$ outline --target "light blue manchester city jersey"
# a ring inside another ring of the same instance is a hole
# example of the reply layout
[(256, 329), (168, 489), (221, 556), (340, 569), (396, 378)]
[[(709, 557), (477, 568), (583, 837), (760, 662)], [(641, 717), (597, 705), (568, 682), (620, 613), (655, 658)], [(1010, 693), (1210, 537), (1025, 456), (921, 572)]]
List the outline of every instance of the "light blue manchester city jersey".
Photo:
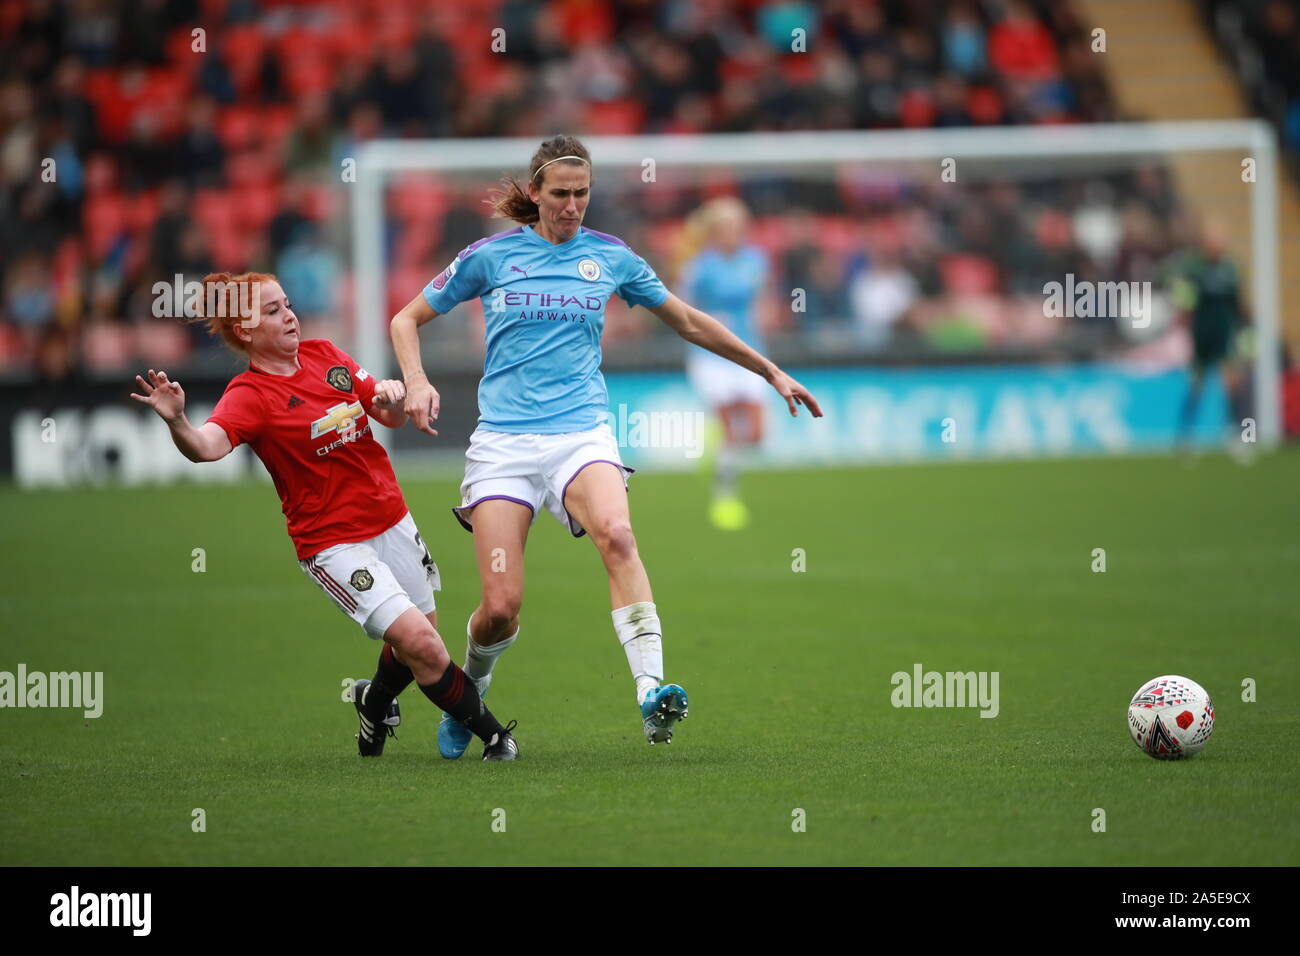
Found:
[(553, 434), (591, 429), (607, 420), (608, 396), (601, 371), (601, 342), (607, 300), (615, 293), (632, 306), (661, 306), (669, 292), (646, 262), (618, 238), (582, 227), (569, 241), (553, 245), (528, 226), (523, 226), (477, 241), (460, 252), (452, 264), (425, 287), (422, 295), (439, 315), (472, 298), (481, 299), (486, 325), (486, 358), (478, 393), (481, 427), (502, 432)]

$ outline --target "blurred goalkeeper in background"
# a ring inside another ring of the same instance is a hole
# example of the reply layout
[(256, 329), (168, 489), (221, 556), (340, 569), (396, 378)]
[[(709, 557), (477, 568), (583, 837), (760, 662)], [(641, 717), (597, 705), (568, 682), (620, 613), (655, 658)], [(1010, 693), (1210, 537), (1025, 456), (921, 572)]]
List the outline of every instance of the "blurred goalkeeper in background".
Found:
[(1167, 269), (1175, 301), (1189, 315), (1193, 349), (1190, 385), (1181, 410), (1178, 431), (1179, 447), (1185, 450), (1191, 449), (1193, 432), (1207, 377), (1221, 369), (1232, 435), (1228, 445), (1230, 451), (1241, 452), (1248, 450), (1244, 442), (1237, 440), (1236, 427), (1249, 412), (1249, 377), (1244, 366), (1250, 347), (1240, 295), (1240, 279), (1237, 266), (1227, 254), (1227, 241), (1222, 227), (1215, 222), (1202, 226), (1198, 244), (1174, 258)]

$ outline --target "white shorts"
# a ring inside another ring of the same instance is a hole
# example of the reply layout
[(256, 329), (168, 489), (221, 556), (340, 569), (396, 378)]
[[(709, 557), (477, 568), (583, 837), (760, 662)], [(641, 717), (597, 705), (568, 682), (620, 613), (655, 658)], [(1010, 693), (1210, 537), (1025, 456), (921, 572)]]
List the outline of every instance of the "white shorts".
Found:
[(608, 462), (622, 470), (625, 485), (633, 470), (622, 463), (615, 437), (606, 423), (586, 431), (556, 434), (520, 434), (500, 432), (477, 428), (471, 436), (464, 479), (460, 487), (461, 505), (451, 510), (466, 529), (472, 531), (472, 509), (484, 500), (504, 498), (529, 507), (533, 522), (544, 507), (577, 538), (586, 532), (564, 507), (564, 496), (570, 483), (589, 463)]
[(687, 357), (686, 369), (689, 381), (694, 389), (710, 408), (717, 408), (739, 402), (764, 403), (769, 386), (766, 381), (755, 373), (711, 353), (699, 354), (693, 351)]
[(434, 590), (440, 590), (440, 574), (420, 537), (409, 511), (402, 520), (377, 537), (362, 542), (334, 545), (298, 563), (300, 567), (333, 601), (343, 612), (363, 627), (370, 637), (379, 640), (398, 617), (413, 606), (426, 615), (435, 609)]

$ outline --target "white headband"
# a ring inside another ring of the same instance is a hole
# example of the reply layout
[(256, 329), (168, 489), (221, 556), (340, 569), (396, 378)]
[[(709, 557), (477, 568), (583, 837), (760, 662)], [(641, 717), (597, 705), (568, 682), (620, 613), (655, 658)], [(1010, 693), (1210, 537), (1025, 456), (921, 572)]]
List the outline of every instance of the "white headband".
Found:
[(537, 174), (541, 173), (544, 168), (552, 163), (564, 160), (578, 160), (590, 166), (589, 161), (582, 157), (574, 155), (566, 155), (551, 160), (539, 166), (537, 171), (533, 175), (533, 179), (536, 179)]

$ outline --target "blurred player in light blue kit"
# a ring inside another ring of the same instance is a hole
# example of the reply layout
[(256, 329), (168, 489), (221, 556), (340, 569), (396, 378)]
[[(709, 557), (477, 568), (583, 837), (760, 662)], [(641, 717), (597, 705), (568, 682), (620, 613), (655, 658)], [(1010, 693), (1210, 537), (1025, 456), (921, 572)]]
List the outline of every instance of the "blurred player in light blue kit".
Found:
[[(763, 352), (757, 312), (768, 290), (770, 269), (766, 254), (755, 245), (744, 242), (750, 219), (743, 202), (729, 196), (709, 201), (691, 216), (687, 224), (687, 243), (701, 249), (684, 264), (680, 281), (683, 297), (722, 322), (736, 336), (755, 351)], [(768, 386), (756, 373), (692, 344), (688, 349), (686, 368), (690, 383), (721, 422), (722, 436), (714, 458), (711, 521), (722, 530), (738, 530), (748, 525), (749, 513), (738, 493), (738, 477), (743, 454), (761, 443), (763, 436), (763, 400)]]
[[(675, 723), (687, 715), (687, 696), (680, 684), (663, 684), (663, 628), (632, 528), (626, 484), (629, 473), (608, 423), (608, 395), (600, 367), (606, 301), (613, 295), (650, 311), (680, 336), (759, 373), (783, 397), (792, 416), (802, 404), (817, 418), (822, 411), (808, 391), (708, 314), (670, 293), (647, 263), (620, 239), (582, 226), (592, 189), (591, 155), (575, 136), (556, 136), (543, 143), (531, 158), (526, 185), (511, 179), (495, 196), (496, 211), (519, 225), (471, 244), (391, 320), (390, 333), (407, 388), (405, 410), (418, 428), (431, 434), (441, 403), (422, 366), (417, 327), (467, 300), (480, 299), (485, 316), (486, 356), (479, 392), (479, 425), (471, 437), (456, 519), (473, 534), (483, 597), (468, 622), (467, 675), (485, 696), (496, 661), (518, 639), (524, 587), (524, 551), (531, 523), (547, 511), (576, 538), (589, 533), (607, 573), (613, 630), (627, 657), (647, 742), (671, 742)], [(445, 758), (458, 759), (469, 742), (467, 729), (449, 715), (438, 727), (439, 750)]]

